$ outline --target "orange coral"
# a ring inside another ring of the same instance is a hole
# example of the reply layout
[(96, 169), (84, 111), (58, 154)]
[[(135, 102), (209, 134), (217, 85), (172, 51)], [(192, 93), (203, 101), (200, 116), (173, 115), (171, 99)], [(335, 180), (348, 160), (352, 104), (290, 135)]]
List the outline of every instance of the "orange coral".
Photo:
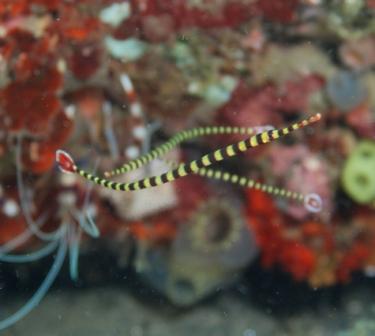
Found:
[[(286, 218), (279, 213), (276, 208), (271, 197), (263, 192), (250, 189), (246, 191), (248, 221), (250, 229), (254, 231), (258, 245), (261, 251), (261, 262), (264, 267), (269, 267), (279, 265), (287, 272), (291, 274), (296, 281), (307, 280), (314, 270), (316, 265), (316, 253), (314, 249), (305, 244), (299, 235), (294, 239), (289, 238), (288, 229), (285, 223)], [(320, 234), (320, 230), (315, 226), (305, 227), (304, 233), (310, 235)]]
[[(330, 226), (317, 221), (309, 220), (301, 223), (277, 211), (271, 198), (261, 191), (247, 190), (247, 216), (250, 229), (254, 231), (261, 253), (261, 262), (264, 267), (270, 267), (278, 265), (284, 270), (292, 275), (295, 280), (308, 280), (314, 287), (332, 285), (338, 282), (348, 282), (353, 272), (362, 270), (368, 266), (373, 266), (373, 256), (372, 249), (375, 239), (375, 230), (373, 229), (374, 217), (373, 213), (365, 210), (360, 211), (350, 219), (352, 226), (344, 225), (342, 218), (336, 218), (334, 223)], [(366, 231), (366, 235), (358, 234)]]
[(308, 279), (314, 270), (316, 265), (316, 259), (315, 252), (311, 248), (294, 241), (284, 242), (282, 250), (278, 258), (280, 263), (286, 271), (290, 273), (293, 277), (295, 279), (299, 281), (303, 280)]
[(147, 222), (138, 221), (131, 223), (130, 228), (131, 233), (139, 240), (143, 241), (154, 242), (163, 242), (167, 241), (167, 242), (171, 241), (175, 238), (177, 230), (175, 225), (167, 220), (164, 220), (160, 218), (146, 223)]
[(27, 231), (27, 226), (24, 220), (18, 216), (17, 218), (9, 218), (1, 214), (0, 215), (0, 223), (1, 221), (0, 230), (0, 245), (3, 245), (15, 238), (24, 232)]
[(336, 274), (337, 278), (340, 282), (347, 282), (350, 278), (351, 273), (355, 271), (360, 270), (364, 266), (367, 259), (370, 255), (370, 251), (369, 247), (364, 244), (358, 242), (353, 245), (350, 250), (346, 252), (342, 259), (337, 268)]

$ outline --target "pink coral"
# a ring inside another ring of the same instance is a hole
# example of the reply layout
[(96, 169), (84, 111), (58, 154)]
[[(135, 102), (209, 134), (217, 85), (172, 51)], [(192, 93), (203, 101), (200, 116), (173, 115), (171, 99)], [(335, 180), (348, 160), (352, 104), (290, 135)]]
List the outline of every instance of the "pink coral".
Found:
[[(333, 209), (333, 195), (332, 182), (329, 173), (329, 168), (326, 162), (322, 160), (319, 156), (312, 152), (305, 145), (295, 145), (291, 146), (277, 145), (271, 148), (269, 153), (271, 160), (273, 174), (283, 181), (285, 187), (291, 190), (295, 190), (305, 194), (313, 192), (319, 194), (323, 200), (324, 208), (324, 213), (330, 214)], [(304, 208), (298, 205), (289, 204), (286, 210), (289, 214), (298, 219), (306, 218), (309, 214)]]
[(317, 91), (323, 86), (324, 82), (320, 76), (310, 75), (295, 80), (286, 82), (280, 87), (270, 84), (255, 88), (247, 87), (242, 81), (237, 87), (232, 94), (230, 101), (217, 111), (218, 118), (220, 122), (238, 126), (256, 126), (268, 124), (278, 126), (281, 122), (281, 118), (280, 111), (289, 114), (296, 113), (307, 109), (309, 96), (313, 93)]
[(284, 23), (288, 23), (292, 21), (295, 17), (296, 12), (298, 4), (299, 4), (299, 0), (286, 0), (282, 1), (264, 0), (258, 0), (257, 5), (264, 17), (270, 20), (277, 22)]
[(138, 34), (151, 41), (160, 41), (165, 40), (172, 36), (177, 32), (185, 28), (198, 27), (204, 29), (226, 27), (235, 27), (257, 14), (258, 10), (253, 0), (239, 1), (241, 0), (227, 1), (221, 1), (211, 5), (216, 10), (209, 10), (204, 6), (203, 1), (201, 7), (199, 4), (189, 5), (189, 2), (184, 0), (173, 1), (169, 0), (164, 1), (158, 0), (155, 1), (151, 0), (138, 1), (132, 0), (132, 6), (136, 12), (130, 20), (126, 20), (118, 29), (114, 36), (123, 38), (137, 31)]
[(374, 113), (368, 103), (363, 103), (346, 114), (345, 118), (347, 122), (352, 128), (356, 130), (361, 137), (365, 137), (375, 139), (375, 126)]

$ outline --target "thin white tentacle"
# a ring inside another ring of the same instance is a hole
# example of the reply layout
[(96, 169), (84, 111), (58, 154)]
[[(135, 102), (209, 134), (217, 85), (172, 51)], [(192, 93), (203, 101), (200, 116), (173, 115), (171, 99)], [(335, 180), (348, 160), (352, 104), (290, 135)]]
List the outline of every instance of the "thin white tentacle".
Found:
[(33, 262), (38, 260), (51, 254), (53, 250), (55, 250), (58, 244), (57, 240), (49, 243), (37, 250), (26, 254), (6, 254), (0, 255), (0, 261), (4, 262), (13, 263), (20, 263)]
[[(62, 238), (54, 261), (50, 269), (42, 283), (38, 289), (25, 305), (23, 306), (17, 311), (10, 316), (0, 321), (0, 330), (4, 330), (17, 322), (24, 317), (39, 304), (50, 288), (57, 276), (63, 264), (66, 255), (67, 249), (67, 240)], [(65, 233), (65, 228), (63, 229), (64, 233)]]

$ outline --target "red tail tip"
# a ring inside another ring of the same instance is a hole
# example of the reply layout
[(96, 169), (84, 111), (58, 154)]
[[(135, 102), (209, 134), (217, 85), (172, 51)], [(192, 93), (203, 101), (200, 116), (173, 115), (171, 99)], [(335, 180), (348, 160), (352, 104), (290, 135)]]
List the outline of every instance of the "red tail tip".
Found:
[(311, 121), (314, 122), (321, 120), (322, 116), (321, 113), (319, 113), (315, 114), (315, 115), (311, 117)]
[(58, 164), (61, 171), (65, 173), (75, 173), (77, 169), (71, 156), (66, 152), (62, 150), (57, 150), (56, 153), (56, 160)]

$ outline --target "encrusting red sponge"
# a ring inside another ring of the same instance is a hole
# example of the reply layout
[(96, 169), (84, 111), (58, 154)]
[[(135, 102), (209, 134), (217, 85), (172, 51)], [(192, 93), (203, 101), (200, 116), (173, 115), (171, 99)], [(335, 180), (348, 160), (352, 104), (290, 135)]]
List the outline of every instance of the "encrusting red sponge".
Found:
[(56, 160), (58, 164), (61, 171), (65, 173), (75, 173), (77, 170), (77, 168), (72, 157), (66, 152), (62, 150), (57, 150), (56, 153)]

